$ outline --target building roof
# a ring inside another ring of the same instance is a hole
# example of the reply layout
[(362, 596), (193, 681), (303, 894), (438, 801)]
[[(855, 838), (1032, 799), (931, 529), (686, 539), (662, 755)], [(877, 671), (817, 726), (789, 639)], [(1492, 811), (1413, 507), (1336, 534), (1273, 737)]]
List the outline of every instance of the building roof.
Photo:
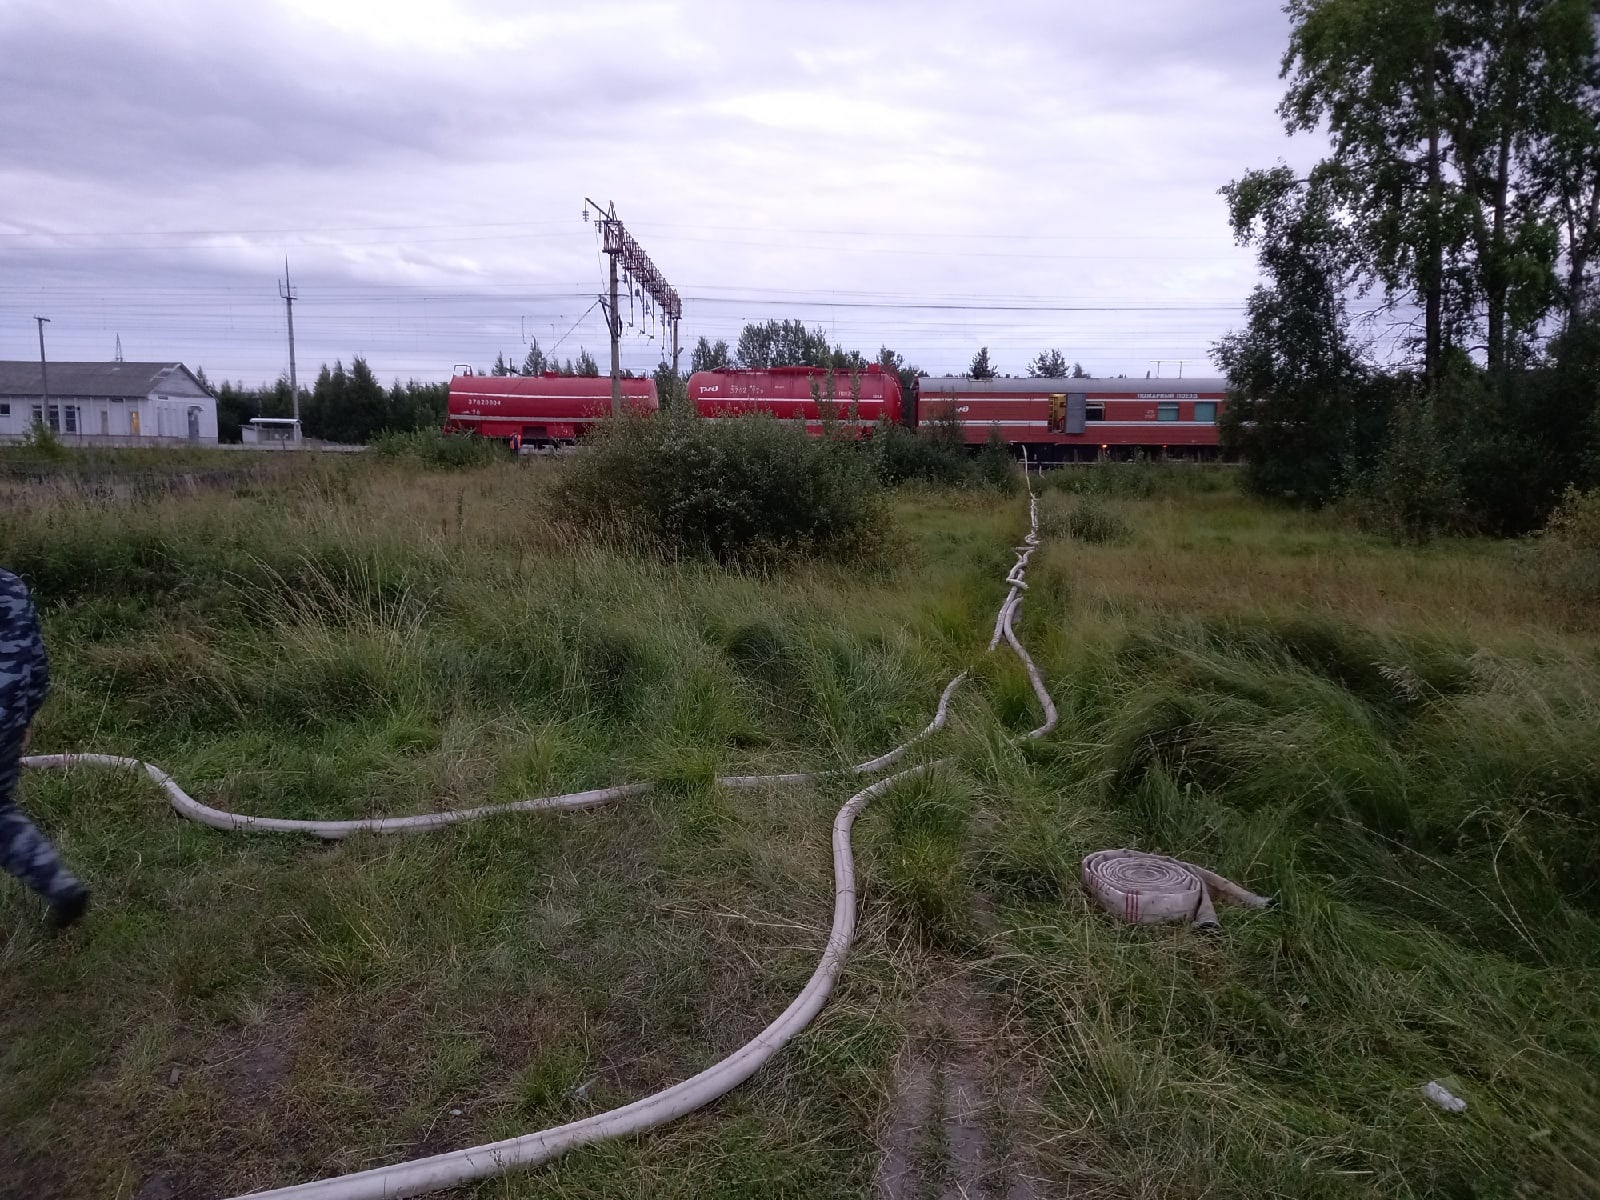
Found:
[[(180, 362), (48, 362), (48, 389), (52, 396), (82, 398), (143, 398), (158, 391), (197, 396), (207, 394), (192, 373)], [(42, 395), (40, 364), (36, 361), (0, 361), (0, 397), (38, 397)]]

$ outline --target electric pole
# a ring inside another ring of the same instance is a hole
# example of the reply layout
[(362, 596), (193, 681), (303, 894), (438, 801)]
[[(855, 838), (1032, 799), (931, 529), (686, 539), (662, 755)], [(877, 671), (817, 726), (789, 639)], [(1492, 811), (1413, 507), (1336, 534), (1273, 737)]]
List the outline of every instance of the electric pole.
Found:
[(51, 320), (47, 317), (35, 316), (34, 318), (38, 324), (41, 371), (41, 383), (43, 396), (42, 411), (47, 422), (49, 414), (49, 400), (47, 368), (43, 325)]
[(618, 266), (616, 254), (610, 252), (608, 256), (609, 266), (609, 303), (607, 310), (610, 351), (610, 376), (612, 387), (613, 417), (621, 417), (620, 354), (621, 321), (618, 300)]
[(591, 206), (603, 238), (602, 248), (609, 257), (609, 296), (600, 298), (605, 309), (610, 340), (613, 416), (621, 416), (620, 347), (622, 321), (619, 305), (619, 269), (626, 279), (631, 301), (637, 283), (641, 296), (648, 296), (671, 325), (673, 337), (673, 370), (676, 375), (678, 367), (679, 325), (682, 313), (681, 299), (616, 215), (614, 203), (604, 208), (590, 198), (585, 200), (582, 219), (589, 221)]
[(279, 287), (280, 297), (284, 300), (286, 307), (289, 347), (290, 377), (293, 409), (292, 413), (296, 426), (296, 435), (299, 435), (299, 423), (300, 417), (295, 352), (292, 306), (296, 296), (290, 283), (289, 266), (286, 257), (284, 282)]

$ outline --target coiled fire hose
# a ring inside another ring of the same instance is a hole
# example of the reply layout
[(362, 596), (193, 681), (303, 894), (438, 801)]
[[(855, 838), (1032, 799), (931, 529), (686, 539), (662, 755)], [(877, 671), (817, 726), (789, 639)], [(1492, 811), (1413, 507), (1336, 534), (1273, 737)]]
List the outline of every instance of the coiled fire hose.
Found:
[(1221, 876), (1202, 867), (1168, 857), (1127, 849), (1112, 849), (1090, 853), (1082, 862), (1082, 879), (1087, 892), (1110, 913), (1132, 923), (1150, 924), (1188, 920), (1198, 929), (1214, 929), (1220, 927), (1213, 901), (1213, 894), (1249, 908), (1263, 909), (1271, 906), (1272, 900), (1247, 890)]

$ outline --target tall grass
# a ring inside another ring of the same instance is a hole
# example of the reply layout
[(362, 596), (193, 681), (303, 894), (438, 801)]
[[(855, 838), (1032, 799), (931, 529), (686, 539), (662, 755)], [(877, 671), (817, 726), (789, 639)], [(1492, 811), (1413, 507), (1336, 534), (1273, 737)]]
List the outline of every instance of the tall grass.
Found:
[[(890, 497), (899, 549), (877, 568), (792, 555), (758, 573), (606, 538), (576, 541), (546, 516), (566, 463), (494, 464), (448, 473), (375, 457), (210, 488), (113, 496), (70, 480), (7, 483), (0, 558), (35, 583), (59, 680), (36, 734), (40, 750), (106, 748), (161, 762), (210, 804), (300, 818), (412, 813), (645, 777), (664, 786), (618, 808), (328, 846), (200, 829), (171, 816), (144, 782), (119, 775), (28, 775), (23, 798), (99, 893), (96, 915), (67, 941), (46, 941), (19, 889), (0, 889), (0, 1152), (17, 1195), (226, 1195), (503, 1137), (634, 1098), (710, 1063), (782, 1010), (814, 966), (832, 911), (827, 828), (849, 785), (729, 794), (709, 784), (716, 772), (802, 769), (861, 760), (922, 727), (945, 678), (973, 666), (937, 753), (951, 764), (885, 796), (858, 823), (861, 938), (823, 1017), (770, 1067), (713, 1108), (648, 1137), (580, 1152), (551, 1169), (477, 1189), (496, 1196), (867, 1195), (896, 1051), (938, 977), (980, 979), (1018, 1116), (1006, 1136), (1050, 1193), (1095, 1196), (1587, 1196), (1600, 1181), (1600, 914), (1596, 905), (1600, 645), (1588, 606), (1531, 586), (1523, 548), (1453, 540), (1410, 551), (1323, 517), (1269, 511), (1233, 493), (1223, 472), (1049, 476), (1119, 481), (1051, 488), (1020, 627), (1062, 710), (1061, 731), (1036, 745), (1009, 740), (1038, 721), (1027, 678), (1009, 657), (981, 655), (1025, 510), (993, 492), (922, 487)], [(1084, 899), (1077, 878), (1084, 853), (1127, 844), (1201, 862), (1279, 900), (1266, 914), (1224, 910), (1221, 937), (1119, 925)], [(1460, 1117), (1434, 1110), (1417, 1089), (1436, 1078), (1469, 1100)], [(1118, 537), (1072, 536), (1084, 507), (1115, 517)]]

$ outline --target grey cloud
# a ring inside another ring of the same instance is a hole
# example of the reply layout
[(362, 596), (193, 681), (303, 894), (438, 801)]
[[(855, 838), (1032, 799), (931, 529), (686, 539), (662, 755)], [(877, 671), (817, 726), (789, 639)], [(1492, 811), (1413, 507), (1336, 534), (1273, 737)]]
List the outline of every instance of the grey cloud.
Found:
[(140, 182), (189, 182), (237, 169), (358, 167), (402, 153), (436, 159), (462, 154), (534, 127), (548, 145), (596, 135), (612, 113), (685, 93), (680, 78), (663, 70), (630, 70), (627, 87), (597, 104), (601, 65), (561, 60), (530, 71), (525, 63), (494, 62), (477, 71), (426, 60), (395, 64), (352, 48), (347, 56), (327, 47), (309, 61), (273, 44), (253, 44), (247, 33), (219, 24), (214, 50), (205, 55), (132, 29), (117, 33), (83, 33), (40, 22), (7, 32), (8, 85), (0, 94), (0, 147), (10, 167), (68, 176)]

